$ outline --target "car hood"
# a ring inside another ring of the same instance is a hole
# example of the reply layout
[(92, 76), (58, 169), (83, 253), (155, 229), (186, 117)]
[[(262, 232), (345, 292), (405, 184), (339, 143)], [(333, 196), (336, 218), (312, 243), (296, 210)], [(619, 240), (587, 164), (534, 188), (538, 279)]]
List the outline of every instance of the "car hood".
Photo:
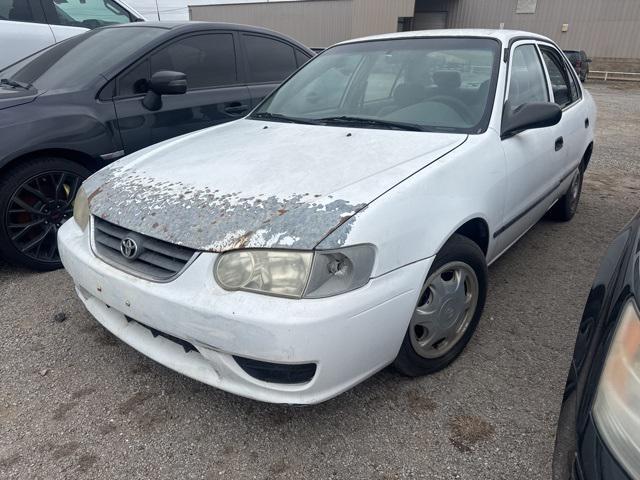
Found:
[(468, 136), (461, 134), (433, 133), (291, 124), (244, 119), (165, 141), (124, 158), (90, 177), (84, 185), (92, 214), (130, 230), (195, 249), (218, 252), (240, 248), (262, 247), (312, 249), (325, 237), (374, 200), (417, 171), (461, 145)]

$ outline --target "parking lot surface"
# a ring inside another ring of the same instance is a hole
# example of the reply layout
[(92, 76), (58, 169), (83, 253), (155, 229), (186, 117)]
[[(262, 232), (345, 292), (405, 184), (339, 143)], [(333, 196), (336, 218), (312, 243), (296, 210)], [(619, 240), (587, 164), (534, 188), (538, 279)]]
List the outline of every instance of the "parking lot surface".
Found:
[(82, 307), (65, 272), (35, 273), (0, 264), (0, 478), (183, 479), (193, 478), (264, 479), (392, 479), (396, 478), (473, 479), (549, 479), (556, 422), (577, 328), (592, 279), (607, 245), (640, 207), (640, 145), (636, 133), (640, 118), (640, 88), (627, 85), (587, 84), (600, 109), (595, 154), (586, 176), (579, 213), (569, 224), (542, 221), (490, 268), (490, 287), (485, 312), (475, 337), (461, 357), (450, 368), (430, 377), (409, 380), (388, 369), (341, 396), (318, 406), (299, 408), (263, 404), (228, 394), (198, 383), (154, 363), (110, 335)]

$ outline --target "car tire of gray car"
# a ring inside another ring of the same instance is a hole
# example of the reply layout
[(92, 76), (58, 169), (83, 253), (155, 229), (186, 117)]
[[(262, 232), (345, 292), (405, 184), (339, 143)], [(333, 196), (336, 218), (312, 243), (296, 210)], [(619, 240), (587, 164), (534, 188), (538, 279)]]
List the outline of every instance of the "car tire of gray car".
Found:
[(567, 191), (548, 212), (548, 218), (558, 221), (565, 222), (569, 221), (573, 218), (577, 211), (581, 195), (583, 180), (583, 171), (581, 166), (577, 173)]
[(482, 314), (486, 298), (488, 275), (485, 256), (479, 246), (473, 241), (465, 236), (454, 234), (437, 255), (422, 287), (420, 296), (408, 327), (399, 352), (393, 364), (397, 371), (407, 376), (416, 377), (436, 372), (446, 367), (459, 356), (473, 335)]
[(61, 267), (57, 249), (57, 231), (60, 225), (72, 217), (75, 194), (83, 181), (91, 174), (89, 170), (75, 162), (63, 158), (51, 157), (43, 157), (22, 161), (2, 174), (0, 178), (0, 257), (13, 264), (41, 271), (50, 271)]

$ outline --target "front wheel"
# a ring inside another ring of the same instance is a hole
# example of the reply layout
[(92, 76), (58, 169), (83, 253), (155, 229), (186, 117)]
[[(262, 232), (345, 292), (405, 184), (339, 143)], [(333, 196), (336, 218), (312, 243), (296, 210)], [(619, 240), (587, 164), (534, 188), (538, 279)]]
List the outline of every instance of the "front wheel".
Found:
[(72, 216), (74, 198), (82, 182), (90, 175), (90, 171), (75, 162), (60, 158), (24, 159), (15, 167), (3, 174), (0, 180), (0, 255), (11, 263), (42, 271), (52, 270), (61, 267), (57, 246), (57, 232), (60, 226)]
[(394, 362), (395, 369), (406, 375), (414, 377), (436, 372), (444, 368), (460, 355), (476, 329), (485, 304), (488, 277), (486, 261), (483, 253), (476, 243), (466, 237), (455, 234), (445, 245), (436, 257), (423, 285), (400, 350)]

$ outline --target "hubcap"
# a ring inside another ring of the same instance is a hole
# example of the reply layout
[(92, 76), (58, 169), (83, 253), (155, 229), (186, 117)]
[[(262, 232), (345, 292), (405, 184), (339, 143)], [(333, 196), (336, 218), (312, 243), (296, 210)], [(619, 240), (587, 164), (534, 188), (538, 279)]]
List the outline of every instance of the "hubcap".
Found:
[(449, 262), (428, 277), (422, 288), (420, 298), (416, 307), (410, 323), (410, 337), (413, 348), (420, 356), (430, 359), (441, 357), (451, 350), (462, 337), (468, 328), (476, 310), (479, 292), (478, 279), (473, 269), (468, 265), (462, 262)]
[(59, 261), (57, 246), (57, 232), (60, 227), (73, 213), (73, 201), (83, 178), (75, 174), (57, 171), (45, 173), (35, 176), (23, 183), (15, 192), (9, 202), (5, 218), (5, 222), (11, 242), (16, 249), (28, 257), (41, 262), (51, 263)]

